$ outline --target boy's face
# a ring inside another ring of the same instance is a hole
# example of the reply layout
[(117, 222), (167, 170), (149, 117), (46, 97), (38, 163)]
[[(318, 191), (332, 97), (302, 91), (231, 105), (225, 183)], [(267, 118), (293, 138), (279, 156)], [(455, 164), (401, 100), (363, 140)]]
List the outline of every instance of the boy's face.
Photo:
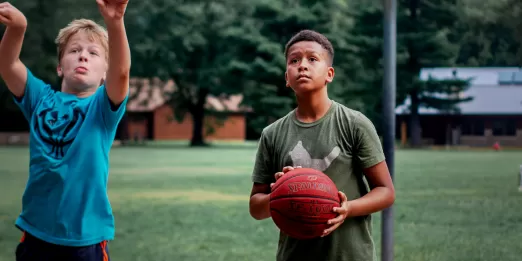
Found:
[(108, 65), (105, 58), (106, 54), (101, 44), (96, 41), (91, 40), (86, 33), (80, 32), (71, 37), (66, 45), (61, 59), (57, 69), (59, 77), (63, 77), (64, 85), (69, 89), (80, 92), (87, 91), (94, 88), (95, 89), (103, 83)]
[(285, 75), (287, 86), (292, 88), (297, 94), (316, 91), (324, 87), (333, 80), (334, 74), (334, 70), (330, 65), (330, 58), (328, 52), (319, 43), (312, 41), (304, 41), (296, 43), (289, 48), (287, 58), (287, 69)]

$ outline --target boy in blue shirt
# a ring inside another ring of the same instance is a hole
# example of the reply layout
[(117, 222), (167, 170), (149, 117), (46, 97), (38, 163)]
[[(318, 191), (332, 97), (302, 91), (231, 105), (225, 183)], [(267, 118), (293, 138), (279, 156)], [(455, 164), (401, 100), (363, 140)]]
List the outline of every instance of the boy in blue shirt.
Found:
[(107, 241), (114, 239), (114, 219), (107, 194), (107, 187), (109, 163), (109, 153), (118, 124), (125, 111), (128, 95), (130, 71), (130, 53), (123, 20), (127, 1), (121, 0), (96, 0), (104, 20), (107, 30), (90, 20), (82, 19), (73, 21), (59, 32), (56, 42), (58, 46), (58, 60), (57, 73), (62, 79), (61, 92), (54, 92), (50, 86), (32, 74), (19, 59), (27, 23), (23, 14), (9, 3), (0, 3), (0, 22), (7, 27), (0, 45), (0, 74), (29, 123), (30, 129), (30, 153), (29, 176), (22, 202), (22, 211), (15, 224), (24, 233), (16, 251), (16, 261), (46, 260), (109, 260)]

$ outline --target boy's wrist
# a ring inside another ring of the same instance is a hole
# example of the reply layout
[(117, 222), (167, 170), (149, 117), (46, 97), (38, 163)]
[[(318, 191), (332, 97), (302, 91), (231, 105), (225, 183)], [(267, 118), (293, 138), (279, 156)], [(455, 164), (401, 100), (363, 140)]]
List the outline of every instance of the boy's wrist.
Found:
[(6, 26), (6, 30), (13, 31), (19, 33), (24, 33), (26, 31), (27, 27), (27, 23), (19, 25), (14, 25)]
[(122, 18), (120, 19), (105, 19), (105, 23), (108, 30), (115, 29), (119, 29), (124, 27), (124, 19)]
[(352, 209), (353, 210), (352, 206), (353, 204), (353, 200), (348, 200), (345, 202), (346, 208), (346, 218), (350, 218), (353, 217), (353, 213)]

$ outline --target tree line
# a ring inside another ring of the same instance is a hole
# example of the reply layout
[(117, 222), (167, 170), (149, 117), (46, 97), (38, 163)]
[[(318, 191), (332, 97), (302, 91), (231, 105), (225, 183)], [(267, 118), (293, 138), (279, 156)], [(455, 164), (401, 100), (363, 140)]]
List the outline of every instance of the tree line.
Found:
[[(212, 112), (203, 108), (208, 95), (220, 96), (243, 94), (243, 104), (253, 109), (251, 128), (259, 132), (268, 124), (287, 113), (296, 105), (292, 91), (284, 85), (285, 62), (283, 52), (285, 43), (298, 31), (304, 29), (316, 30), (326, 35), (334, 45), (336, 78), (327, 88), (332, 98), (369, 116), (380, 130), (382, 79), (383, 10), (380, 2), (357, 0), (325, 0), (321, 1), (301, 0), (260, 0), (255, 2), (235, 0), (196, 1), (176, 0), (149, 0), (145, 1), (130, 1), (126, 16), (126, 25), (131, 48), (133, 77), (172, 79), (176, 84), (176, 89), (169, 103), (178, 116), (191, 115), (194, 125), (192, 145), (204, 144), (204, 117)], [(412, 146), (420, 144), (418, 109), (422, 106), (452, 111), (458, 103), (467, 101), (457, 98), (436, 98), (438, 93), (451, 94), (470, 88), (468, 79), (435, 80), (421, 81), (419, 77), (420, 68), (460, 66), (518, 66), (522, 58), (521, 18), (522, 2), (515, 0), (398, 0), (397, 21), (397, 104), (402, 104), (407, 97), (411, 99), (411, 118), (410, 129)], [(41, 0), (31, 1), (13, 0), (12, 3), (26, 15), (29, 24), (21, 57), (34, 73), (57, 88), (59, 80), (56, 74), (56, 47), (53, 41), (59, 29), (75, 18), (86, 17), (102, 22), (94, 0)], [(0, 82), (0, 106), (13, 109), (4, 84)]]

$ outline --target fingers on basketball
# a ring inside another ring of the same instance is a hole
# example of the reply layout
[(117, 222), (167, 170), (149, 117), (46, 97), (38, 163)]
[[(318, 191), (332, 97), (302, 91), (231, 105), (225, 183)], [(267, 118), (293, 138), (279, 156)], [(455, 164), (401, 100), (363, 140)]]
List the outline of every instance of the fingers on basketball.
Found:
[(325, 230), (324, 229), (323, 235), (320, 237), (323, 237), (327, 236), (332, 232), (339, 227), (342, 222), (338, 222), (340, 223), (335, 223), (334, 225), (329, 228)]
[(347, 197), (342, 191), (338, 191), (341, 202), (341, 203), (345, 201), (347, 201)]
[(333, 225), (344, 222), (344, 213), (340, 213), (337, 217), (334, 218), (329, 220), (328, 223), (330, 225), (335, 224)]
[(282, 173), (284, 173), (294, 170), (294, 167), (290, 166), (285, 166), (282, 171), (284, 172)]
[(285, 173), (299, 168), (303, 168), (300, 166), (294, 166), (296, 167), (292, 166), (285, 166), (282, 171), (284, 172), (282, 173)]

